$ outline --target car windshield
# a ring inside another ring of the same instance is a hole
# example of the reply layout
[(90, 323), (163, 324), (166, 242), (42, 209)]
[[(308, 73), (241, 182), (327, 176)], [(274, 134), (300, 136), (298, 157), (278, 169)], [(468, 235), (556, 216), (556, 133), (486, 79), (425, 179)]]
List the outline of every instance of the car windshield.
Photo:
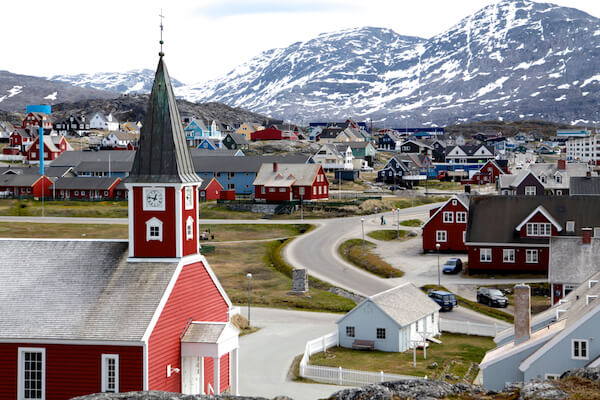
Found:
[(455, 295), (453, 294), (450, 294), (442, 296), (444, 301), (453, 301), (455, 299)]
[(492, 296), (504, 296), (502, 292), (500, 290), (496, 289), (490, 289), (489, 294)]
[(454, 265), (456, 264), (456, 260), (449, 260), (444, 264), (449, 265)]

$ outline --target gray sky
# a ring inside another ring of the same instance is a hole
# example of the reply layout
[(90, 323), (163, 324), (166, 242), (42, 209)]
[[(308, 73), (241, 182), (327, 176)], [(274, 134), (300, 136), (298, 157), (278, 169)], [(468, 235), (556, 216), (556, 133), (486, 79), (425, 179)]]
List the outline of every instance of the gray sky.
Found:
[[(25, 1), (3, 0), (1, 8), (3, 18), (0, 24), (0, 31), (3, 43), (1, 69), (16, 73), (43, 76), (62, 74), (123, 71), (139, 68), (155, 69), (159, 47), (159, 12), (163, 9), (165, 30), (164, 34), (166, 59), (170, 74), (185, 83), (196, 83), (221, 76), (239, 64), (263, 51), (276, 47), (285, 47), (295, 42), (311, 39), (320, 33), (361, 26), (388, 27), (400, 34), (428, 38), (444, 31), (457, 23), (463, 18), (494, 2), (490, 0), (271, 0), (119, 0), (86, 1), (58, 0), (35, 0)], [(577, 8), (600, 18), (600, 0), (556, 0), (555, 4)]]

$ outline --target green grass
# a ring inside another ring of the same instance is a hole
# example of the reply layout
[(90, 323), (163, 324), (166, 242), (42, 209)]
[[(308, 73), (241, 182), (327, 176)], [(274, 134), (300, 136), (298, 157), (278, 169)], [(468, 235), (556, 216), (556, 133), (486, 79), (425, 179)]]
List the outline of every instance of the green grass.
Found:
[(306, 224), (294, 224), (290, 225), (286, 224), (200, 224), (200, 232), (210, 232), (209, 237), (214, 235), (214, 240), (203, 241), (200, 243), (208, 243), (228, 241), (259, 240), (272, 238), (291, 237), (305, 232), (309, 229), (310, 225)]
[[(427, 376), (432, 379), (445, 378), (439, 375), (451, 374), (472, 381), (477, 372), (472, 369), (468, 376), (465, 376), (473, 363), (479, 363), (487, 351), (496, 346), (491, 337), (473, 336), (445, 333), (439, 337), (443, 344), (429, 343), (427, 350), (427, 360), (423, 359), (423, 349), (417, 349), (417, 366), (413, 367), (413, 350), (400, 353), (376, 351), (363, 351), (337, 347), (313, 355), (310, 360), (311, 365), (334, 367), (341, 367), (349, 369), (379, 372), (418, 376)], [(430, 367), (433, 362), (438, 364), (437, 368)], [(450, 379), (451, 383), (458, 380)]]
[[(44, 215), (55, 217), (89, 217), (112, 218), (127, 218), (128, 212), (127, 201), (64, 201), (44, 201)], [(23, 200), (11, 199), (0, 199), (0, 215), (5, 216), (42, 216), (42, 202), (30, 199)]]
[(419, 219), (411, 219), (403, 221), (402, 222), (401, 220), (400, 225), (410, 227), (420, 227), (423, 223), (424, 222)]
[(398, 239), (403, 240), (407, 238), (408, 231), (400, 230), (401, 231), (395, 230), (375, 230), (377, 231), (372, 231), (366, 234), (370, 237), (377, 240), (390, 241)]
[[(510, 314), (495, 308), (490, 307), (467, 299), (463, 297), (456, 295), (458, 303), (458, 305), (503, 321), (511, 323), (514, 323), (514, 316)], [(426, 285), (422, 287), (423, 292), (428, 292), (430, 290), (439, 290), (450, 291), (443, 286), (431, 285)]]
[(219, 205), (215, 202), (204, 202), (199, 204), (199, 218), (202, 219), (259, 219), (265, 215), (260, 213), (255, 213), (247, 211), (235, 211)]
[(40, 223), (0, 222), (0, 237), (5, 238), (50, 238), (73, 239), (83, 238), (94, 239), (128, 239), (128, 225), (118, 224), (74, 224)]
[(373, 254), (370, 250), (376, 247), (374, 243), (365, 240), (365, 245), (366, 251), (363, 256), (363, 243), (361, 239), (351, 239), (342, 243), (339, 248), (338, 251), (342, 258), (356, 266), (367, 271), (384, 278), (389, 278), (400, 277), (404, 274), (401, 270), (394, 268), (375, 254)]

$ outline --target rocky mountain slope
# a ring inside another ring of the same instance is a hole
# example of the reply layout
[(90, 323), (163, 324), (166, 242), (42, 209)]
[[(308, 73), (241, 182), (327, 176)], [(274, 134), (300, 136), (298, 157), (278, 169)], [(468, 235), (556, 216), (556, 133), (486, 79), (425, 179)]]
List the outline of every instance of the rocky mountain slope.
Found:
[(296, 43), (286, 48), (269, 50), (246, 62), (219, 79), (205, 83), (178, 88), (177, 93), (192, 101), (216, 101), (294, 120), (342, 119), (347, 116), (363, 119), (372, 119), (388, 126), (423, 125), (444, 125), (471, 120), (506, 119), (510, 120), (537, 119), (571, 123), (589, 123), (600, 119), (597, 105), (600, 98), (600, 20), (576, 9), (525, 0), (504, 0), (484, 8), (461, 21), (449, 30), (427, 40), (400, 35), (388, 29), (362, 28), (323, 34), (312, 40)]
[[(110, 73), (83, 74), (67, 75), (57, 75), (49, 77), (48, 80), (68, 83), (74, 86), (123, 93), (123, 94), (142, 93), (150, 93), (155, 75), (155, 71), (148, 69), (137, 69), (124, 72)], [(172, 86), (175, 88), (183, 86), (178, 80), (171, 78)]]
[(93, 89), (76, 87), (64, 82), (58, 82), (50, 81), (44, 78), (11, 73), (7, 71), (0, 71), (0, 110), (19, 112), (25, 113), (25, 104), (55, 104), (63, 102), (70, 102), (93, 98), (104, 99), (108, 99), (118, 97), (119, 93)]

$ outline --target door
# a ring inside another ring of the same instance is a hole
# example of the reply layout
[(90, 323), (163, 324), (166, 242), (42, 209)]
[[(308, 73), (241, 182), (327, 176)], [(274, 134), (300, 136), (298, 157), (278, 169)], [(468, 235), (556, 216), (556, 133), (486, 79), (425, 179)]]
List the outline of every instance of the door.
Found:
[(181, 375), (182, 383), (182, 393), (187, 394), (204, 394), (203, 389), (203, 357), (182, 357), (182, 371)]

